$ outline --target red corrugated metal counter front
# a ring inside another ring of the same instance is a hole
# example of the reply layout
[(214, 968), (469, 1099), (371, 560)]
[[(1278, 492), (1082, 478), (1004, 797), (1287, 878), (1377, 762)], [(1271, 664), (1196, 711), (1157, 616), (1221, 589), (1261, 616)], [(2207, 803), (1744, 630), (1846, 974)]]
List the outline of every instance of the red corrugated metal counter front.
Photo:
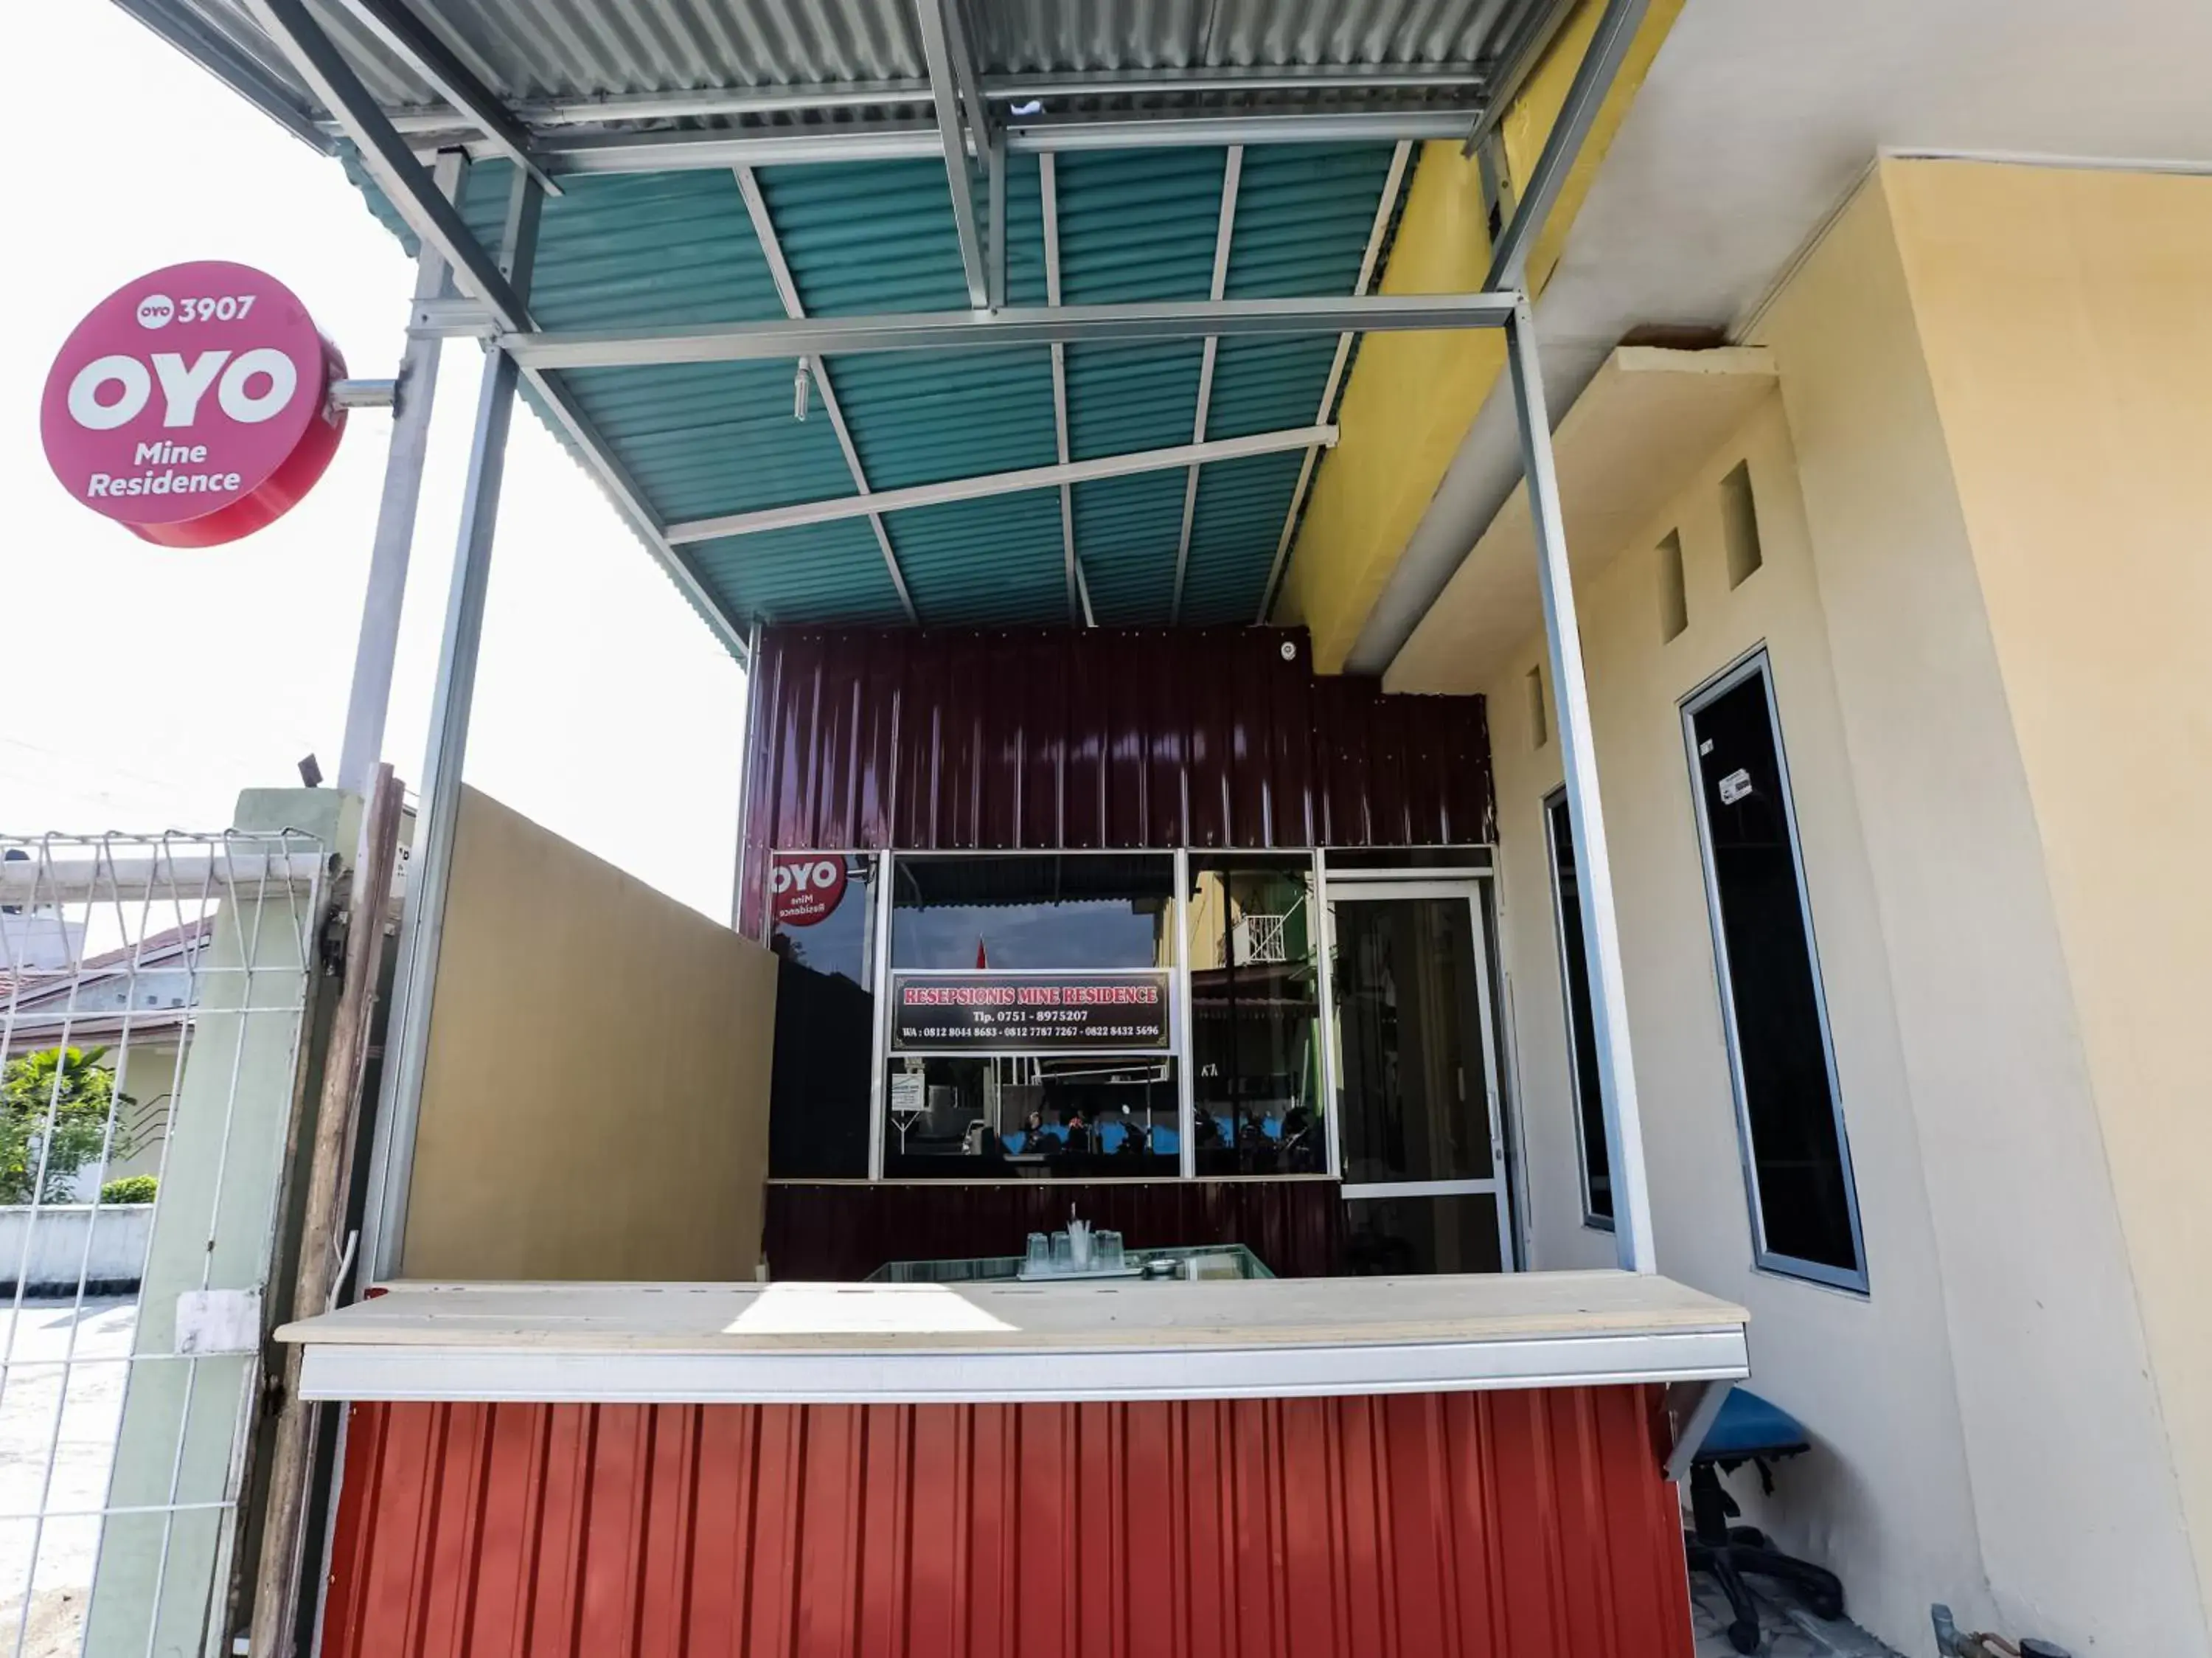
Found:
[(1622, 1387), (1335, 1399), (998, 1405), (597, 1405), (381, 1404), (353, 1407), (323, 1651), (331, 1658), (1151, 1658), (1404, 1655), (1408, 1658), (1689, 1658), (1692, 1637), (1674, 1489), (1660, 1477), (1656, 1388)]

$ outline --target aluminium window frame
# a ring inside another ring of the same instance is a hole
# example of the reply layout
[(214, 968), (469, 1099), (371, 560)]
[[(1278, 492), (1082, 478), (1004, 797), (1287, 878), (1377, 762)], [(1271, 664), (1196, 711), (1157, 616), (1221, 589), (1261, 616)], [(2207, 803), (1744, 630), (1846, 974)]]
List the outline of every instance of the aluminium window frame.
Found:
[[(869, 1182), (885, 1183), (888, 1131), (888, 1081), (894, 1020), (890, 1000), (897, 865), (900, 862), (988, 858), (1010, 860), (1115, 856), (1158, 859), (1170, 865), (1176, 893), (1168, 916), (1174, 948), (1168, 966), (1170, 1042), (1166, 1049), (1092, 1048), (1053, 1050), (1054, 1057), (1068, 1058), (1172, 1059), (1176, 1077), (1179, 1143), (1177, 1173), (1106, 1177), (1131, 1181), (1190, 1179), (1194, 1088), (1189, 1061), (1188, 947), (1183, 886), (1188, 869), (1186, 849), (1092, 847), (1043, 849), (1018, 848), (887, 849), (876, 855), (880, 859), (879, 937), (881, 941), (875, 984), (875, 1021), (870, 1111)], [(898, 1050), (898, 1058), (988, 1058), (971, 1049)], [(1146, 977), (1163, 970), (1157, 967), (1080, 970), (1101, 977)], [(975, 969), (896, 968), (908, 976), (967, 976)], [(990, 969), (1012, 975), (1052, 975), (1066, 969)]]
[[(1865, 1297), (1871, 1294), (1862, 1216), (1815, 927), (1771, 653), (1764, 639), (1680, 698), (1679, 706), (1713, 951), (1715, 981), (1729, 1069), (1754, 1270)], [(1762, 686), (1773, 744), (1784, 824), (1789, 838), (1801, 924), (1803, 928), (1856, 1268), (1855, 1271), (1779, 1253), (1768, 1247), (1717, 880), (1698, 752), (1696, 716), (1722, 697), (1756, 677)]]
[(1327, 876), (1322, 890), (1322, 960), (1333, 963), (1337, 957), (1336, 903), (1403, 899), (1466, 902), (1472, 928), (1479, 1027), (1469, 1034), (1481, 1057), (1492, 1170), (1488, 1177), (1352, 1182), (1345, 1178), (1341, 1143), (1344, 1113), (1338, 1008), (1332, 995), (1323, 1009), (1323, 1031), (1331, 1097), (1328, 1122), (1330, 1167), (1345, 1203), (1403, 1198), (1489, 1195), (1493, 1200), (1498, 1233), (1501, 1274), (1517, 1271), (1520, 1218), (1514, 1201), (1512, 1152), (1509, 1142), (1508, 1106), (1492, 971), (1493, 937), (1484, 898), (1493, 892), (1494, 869), (1469, 868), (1463, 870), (1409, 869), (1340, 871)]
[[(1559, 843), (1553, 814), (1556, 808), (1565, 807), (1571, 826), (1571, 806), (1564, 781), (1542, 797), (1540, 807), (1547, 848), (1547, 884), (1550, 895), (1562, 1006), (1562, 1018), (1567, 1037), (1566, 1060), (1571, 1110), (1576, 1141), (1583, 1228), (1611, 1234), (1614, 1230), (1613, 1216), (1595, 1211), (1589, 1138), (1585, 1125), (1577, 1022), (1565, 931), (1567, 911), (1559, 878)], [(1595, 994), (1588, 980), (1587, 947), (1584, 943), (1585, 998)], [(1598, 1111), (1602, 1122), (1603, 1106), (1601, 1097)], [(1608, 1167), (1609, 1203), (1611, 1171)]]

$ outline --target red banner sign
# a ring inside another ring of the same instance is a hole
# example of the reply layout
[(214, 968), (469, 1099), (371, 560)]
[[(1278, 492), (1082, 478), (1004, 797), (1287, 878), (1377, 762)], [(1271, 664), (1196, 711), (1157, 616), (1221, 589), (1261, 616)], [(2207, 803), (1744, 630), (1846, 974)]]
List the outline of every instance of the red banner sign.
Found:
[(808, 853), (777, 855), (771, 862), (769, 881), (772, 921), (781, 926), (810, 926), (834, 913), (845, 893), (848, 881), (845, 860), (842, 856)]
[(40, 415), (44, 448), (56, 476), (78, 501), (156, 545), (180, 548), (216, 546), (264, 527), (301, 500), (327, 469), (343, 430), (344, 412), (330, 406), (330, 386), (345, 374), (342, 357), (317, 329), (301, 302), (272, 277), (240, 265), (210, 260), (166, 267), (116, 290), (84, 318), (63, 344), (46, 380)]

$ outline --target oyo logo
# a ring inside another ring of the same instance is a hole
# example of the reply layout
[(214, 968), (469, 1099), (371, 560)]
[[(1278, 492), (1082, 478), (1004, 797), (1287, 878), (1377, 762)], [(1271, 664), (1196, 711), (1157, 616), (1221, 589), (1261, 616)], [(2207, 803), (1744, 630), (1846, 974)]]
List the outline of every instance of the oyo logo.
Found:
[[(163, 396), (161, 425), (166, 429), (191, 428), (210, 385), (216, 386), (218, 407), (234, 422), (250, 425), (269, 421), (288, 406), (299, 386), (299, 373), (289, 357), (277, 349), (263, 347), (235, 356), (223, 350), (202, 353), (189, 364), (177, 353), (154, 353), (148, 363), (123, 354), (103, 357), (86, 365), (70, 383), (67, 401), (70, 414), (82, 426), (95, 431), (108, 431), (135, 419), (147, 406), (157, 380)], [(103, 400), (111, 387), (115, 392), (112, 401)]]
[(820, 854), (787, 854), (772, 859), (769, 879), (772, 920), (781, 925), (804, 926), (814, 924), (835, 911), (844, 894), (848, 880), (843, 857)]
[(344, 373), (343, 362), (295, 296), (267, 274), (235, 264), (204, 261), (160, 270), (111, 294), (73, 330), (49, 370), (41, 410), (42, 439), (55, 475), (83, 503), (157, 545), (198, 548), (230, 540), (268, 524), (298, 502), (326, 470), (343, 428), (344, 413), (329, 407), (329, 386)]

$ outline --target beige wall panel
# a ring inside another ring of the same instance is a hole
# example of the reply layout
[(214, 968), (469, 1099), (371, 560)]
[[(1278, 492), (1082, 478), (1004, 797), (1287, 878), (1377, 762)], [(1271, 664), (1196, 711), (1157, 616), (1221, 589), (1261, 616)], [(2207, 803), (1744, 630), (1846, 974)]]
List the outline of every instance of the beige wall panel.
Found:
[(776, 966), (768, 952), (473, 790), (464, 794), (432, 1029), (402, 1266), (409, 1278), (488, 1280), (721, 1280), (750, 1278), (759, 1257)]
[[(1852, 784), (1812, 552), (1782, 403), (1770, 396), (1577, 590), (1613, 858), (1661, 1271), (1750, 1307), (1754, 1386), (1811, 1423), (1830, 1454), (1790, 1466), (1771, 1522), (1789, 1545), (1835, 1566), (1850, 1588), (1855, 1615), (1906, 1651), (1921, 1645), (1929, 1600), (1947, 1598), (1967, 1613), (1981, 1574), (1932, 1235), (1887, 959)], [(1866, 1299), (1756, 1271), (1680, 708), (1683, 697), (1762, 643), (1768, 649), (1802, 844), (1875, 1291)], [(1544, 656), (1540, 639), (1527, 639), (1491, 692), (1509, 960), (1531, 1185), (1534, 1258), (1540, 1268), (1601, 1265), (1611, 1259), (1611, 1237), (1581, 1224), (1565, 1028), (1540, 801), (1561, 780), (1557, 738), (1534, 747), (1516, 686)], [(1739, 588), (1729, 586), (1720, 482), (1740, 462), (1749, 463), (1765, 561)], [(1672, 531), (1680, 540), (1689, 625), (1671, 640), (1662, 627), (1658, 544)]]
[[(2097, 1447), (2114, 1468), (2161, 1461), (2156, 1421), (2170, 1440), (2201, 1583), (2212, 1582), (2212, 178), (1922, 162), (1887, 165), (1883, 176), (2039, 836), (2106, 1157), (2085, 1156), (2080, 1179), (2110, 1188), (2130, 1259), (2135, 1296), (2118, 1295), (2115, 1314), (2142, 1317), (2157, 1408), (2136, 1388), (2125, 1399), (2146, 1433)], [(2146, 1503), (2167, 1495), (2164, 1480), (2138, 1480)], [(2108, 1243), (2087, 1265), (2110, 1271)]]

